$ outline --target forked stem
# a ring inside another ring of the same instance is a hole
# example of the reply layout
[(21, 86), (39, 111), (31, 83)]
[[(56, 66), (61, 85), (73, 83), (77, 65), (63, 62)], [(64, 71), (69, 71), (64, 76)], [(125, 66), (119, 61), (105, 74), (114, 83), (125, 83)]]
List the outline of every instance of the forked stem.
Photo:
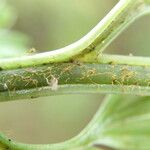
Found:
[[(94, 50), (99, 44), (99, 52), (102, 52), (106, 46), (108, 46), (111, 41), (116, 38), (119, 33), (123, 30), (132, 22), (138, 17), (150, 11), (147, 7), (144, 0), (120, 0), (113, 9), (109, 12), (107, 16), (98, 23), (88, 34), (78, 41), (66, 47), (56, 50), (48, 52), (33, 55), (29, 56), (25, 56), (17, 58), (4, 59), (0, 59), (0, 68), (1, 70), (8, 69), (13, 69), (26, 67), (45, 64), (52, 63), (68, 61), (74, 59), (74, 58), (79, 55), (83, 55), (82, 56), (86, 54), (90, 51), (94, 51)], [(145, 2), (149, 4), (149, 0)]]

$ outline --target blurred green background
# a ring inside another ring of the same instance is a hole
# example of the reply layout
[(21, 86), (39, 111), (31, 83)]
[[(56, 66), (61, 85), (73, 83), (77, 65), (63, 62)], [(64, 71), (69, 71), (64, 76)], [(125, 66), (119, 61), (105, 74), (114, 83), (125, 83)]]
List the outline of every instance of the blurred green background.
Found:
[[(7, 57), (12, 57), (27, 54), (30, 48), (35, 48), (38, 52), (47, 51), (63, 47), (79, 39), (92, 29), (110, 10), (117, 2), (117, 0), (72, 0), (7, 0), (9, 1), (0, 0), (0, 58)], [(65, 95), (61, 96), (41, 98), (30, 101), (23, 101), (0, 103), (0, 131), (4, 133), (12, 138), (21, 142), (34, 143), (52, 143), (64, 141), (76, 135), (86, 126), (93, 116), (98, 108), (103, 98), (103, 95)], [(135, 22), (114, 41), (106, 50), (107, 53), (128, 54), (147, 56), (149, 55), (150, 16), (146, 16), (139, 19)]]

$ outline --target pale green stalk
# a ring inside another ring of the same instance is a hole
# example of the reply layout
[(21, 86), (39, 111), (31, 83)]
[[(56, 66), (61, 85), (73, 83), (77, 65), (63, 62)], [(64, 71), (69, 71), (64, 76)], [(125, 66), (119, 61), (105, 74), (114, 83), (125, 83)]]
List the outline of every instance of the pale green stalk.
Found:
[(90, 55), (86, 55), (85, 57), (78, 58), (77, 60), (83, 63), (92, 63), (107, 64), (112, 64), (116, 65), (118, 64), (134, 66), (142, 66), (146, 67), (150, 66), (150, 57), (133, 56), (131, 54), (130, 56), (118, 55), (102, 54), (97, 56), (96, 53), (91, 53)]
[(64, 94), (90, 93), (104, 93), (127, 94), (146, 95), (150, 95), (150, 66), (145, 67), (141, 66), (137, 66), (110, 64), (104, 64), (72, 63), (54, 63), (56, 64), (51, 64), (41, 67), (35, 67), (22, 69), (1, 71), (0, 78), (0, 101), (5, 101), (21, 99), (29, 99), (44, 96)]
[[(35, 65), (39, 65), (57, 62), (68, 61), (74, 59), (75, 56), (79, 55), (83, 55), (89, 52), (89, 51), (93, 51), (98, 44), (99, 44), (100, 48), (99, 50), (101, 53), (108, 44), (124, 29), (132, 22), (138, 17), (150, 11), (149, 9), (146, 9), (147, 7), (144, 0), (120, 0), (116, 5), (105, 18), (100, 21), (88, 34), (78, 41), (66, 47), (56, 50), (48, 52), (33, 55), (20, 57), (19, 58), (1, 59), (0, 62), (0, 66), (1, 70), (7, 69), (18, 68), (26, 67)], [(149, 4), (149, 1), (146, 2)]]

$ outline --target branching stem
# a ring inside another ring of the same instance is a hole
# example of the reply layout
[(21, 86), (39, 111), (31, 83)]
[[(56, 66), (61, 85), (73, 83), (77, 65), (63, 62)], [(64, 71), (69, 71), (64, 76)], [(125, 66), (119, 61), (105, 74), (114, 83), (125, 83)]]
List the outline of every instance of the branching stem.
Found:
[[(68, 61), (74, 59), (74, 57), (80, 55), (84, 55), (90, 51), (93, 51), (98, 45), (99, 43), (99, 52), (102, 52), (107, 45), (124, 29), (125, 29), (127, 25), (128, 25), (138, 17), (148, 12), (150, 12), (150, 9), (147, 9), (147, 5), (145, 5), (145, 1), (143, 0), (120, 0), (116, 5), (105, 18), (100, 21), (88, 34), (78, 41), (66, 47), (56, 50), (48, 52), (33, 55), (29, 56), (24, 56), (19, 58), (3, 59), (0, 60), (0, 66), (1, 70), (8, 69), (13, 69), (27, 67), (32, 66), (57, 62), (61, 62)], [(149, 1), (147, 1), (148, 3), (149, 5)]]

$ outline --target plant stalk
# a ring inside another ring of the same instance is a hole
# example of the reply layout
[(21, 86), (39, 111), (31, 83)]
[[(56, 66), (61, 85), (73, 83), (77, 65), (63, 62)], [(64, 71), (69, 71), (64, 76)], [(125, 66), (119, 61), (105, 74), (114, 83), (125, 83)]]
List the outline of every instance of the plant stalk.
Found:
[(150, 1), (138, 0), (120, 0), (116, 5), (108, 14), (105, 18), (100, 21), (90, 32), (81, 39), (78, 41), (70, 45), (60, 49), (48, 52), (36, 54), (35, 55), (25, 56), (14, 58), (4, 59), (0, 59), (0, 68), (1, 70), (10, 69), (14, 69), (32, 66), (45, 64), (63, 62), (69, 61), (76, 58), (76, 56), (80, 55), (82, 56), (90, 52), (90, 51), (94, 51), (97, 46), (99, 45), (99, 53), (101, 53), (109, 44), (113, 40), (132, 22), (138, 17), (145, 14), (146, 13), (150, 12), (150, 9), (146, 9), (150, 7), (147, 7)]
[(137, 66), (142, 66), (146, 67), (150, 66), (150, 57), (133, 56), (132, 55), (130, 56), (118, 55), (102, 54), (97, 56), (96, 53), (97, 52), (92, 52), (94, 53), (90, 53), (90, 55), (86, 55), (85, 57), (78, 58), (75, 60), (83, 63), (91, 63), (106, 64), (115, 64), (113, 65), (117, 64), (122, 65)]
[(45, 66), (39, 67), (34, 67), (22, 69), (1, 71), (0, 74), (0, 101), (16, 100), (17, 99), (34, 98), (42, 96), (56, 95), (61, 94), (87, 93), (112, 93), (144, 95), (150, 95), (150, 66), (147, 67), (143, 66), (135, 66), (111, 64), (90, 64), (84, 63), (86, 64), (78, 63), (58, 63), (54, 64), (50, 64)]

